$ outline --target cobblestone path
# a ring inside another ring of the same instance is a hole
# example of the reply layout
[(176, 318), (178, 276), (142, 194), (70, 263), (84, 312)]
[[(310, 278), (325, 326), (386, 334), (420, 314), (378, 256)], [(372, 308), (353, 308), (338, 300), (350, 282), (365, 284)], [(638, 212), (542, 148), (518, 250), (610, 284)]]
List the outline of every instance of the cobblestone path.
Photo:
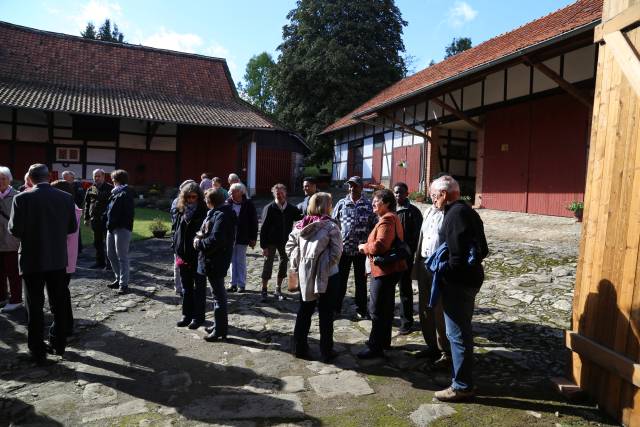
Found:
[[(355, 313), (349, 298), (344, 317), (335, 322), (336, 349), (341, 355), (331, 364), (296, 359), (288, 353), (298, 303), (293, 294), (283, 301), (260, 302), (259, 288), (261, 260), (257, 249), (248, 253), (249, 292), (229, 295), (230, 341), (223, 343), (203, 342), (204, 329), (194, 331), (174, 327), (180, 316), (180, 302), (172, 288), (169, 240), (152, 239), (132, 245), (132, 293), (119, 297), (105, 285), (112, 279), (107, 273), (80, 268), (71, 285), (77, 331), (64, 358), (50, 357), (52, 364), (39, 368), (23, 358), (26, 351), (25, 312), (0, 316), (0, 425), (122, 425), (126, 426), (203, 425), (209, 424), (246, 426), (279, 425), (395, 426), (400, 425), (609, 425), (609, 421), (593, 407), (568, 403), (553, 392), (548, 378), (562, 374), (567, 353), (563, 346), (563, 330), (570, 326), (572, 294), (580, 227), (570, 219), (482, 211), (492, 254), (486, 261), (487, 279), (479, 295), (474, 320), (478, 397), (469, 404), (440, 404), (432, 401), (433, 392), (448, 385), (449, 373), (435, 371), (413, 355), (424, 346), (420, 332), (395, 337), (385, 360), (358, 361), (354, 354), (363, 348), (371, 322), (350, 320)], [(318, 357), (318, 324), (315, 316), (310, 340), (313, 354)], [(80, 266), (90, 265), (90, 254), (84, 253)], [(209, 298), (207, 319), (211, 319), (211, 302)]]

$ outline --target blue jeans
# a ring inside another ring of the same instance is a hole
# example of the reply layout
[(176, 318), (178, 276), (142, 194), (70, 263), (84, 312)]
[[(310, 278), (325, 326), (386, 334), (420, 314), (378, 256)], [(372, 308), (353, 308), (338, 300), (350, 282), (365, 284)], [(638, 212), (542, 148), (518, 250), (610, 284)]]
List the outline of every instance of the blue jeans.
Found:
[(119, 288), (127, 288), (129, 280), (129, 247), (131, 236), (131, 231), (123, 228), (107, 231), (107, 256), (110, 262), (115, 276), (115, 280), (119, 282)]
[(235, 244), (233, 248), (231, 266), (231, 285), (236, 286), (241, 289), (244, 289), (246, 284), (246, 277), (247, 273), (246, 266), (246, 255), (247, 245)]
[(227, 299), (227, 292), (224, 283), (224, 277), (216, 277), (212, 275), (208, 275), (208, 279), (212, 289), (214, 304), (214, 310), (215, 336), (226, 336), (228, 331), (228, 322)]
[(452, 388), (459, 390), (465, 390), (473, 387), (473, 347), (472, 318), (475, 300), (478, 289), (458, 284), (447, 284), (441, 287), (442, 304), (444, 312), (446, 334), (450, 343), (452, 362)]

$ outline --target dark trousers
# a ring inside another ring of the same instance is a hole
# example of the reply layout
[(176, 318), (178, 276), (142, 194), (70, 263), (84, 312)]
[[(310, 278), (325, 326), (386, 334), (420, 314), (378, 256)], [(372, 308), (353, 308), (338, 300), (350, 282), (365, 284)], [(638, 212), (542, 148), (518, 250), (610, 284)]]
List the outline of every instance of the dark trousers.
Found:
[(278, 253), (279, 257), (278, 276), (277, 274), (278, 279), (283, 279), (287, 276), (288, 258), (285, 250), (285, 246), (284, 244), (280, 246), (274, 246), (272, 245), (268, 246), (268, 256), (265, 257), (263, 267), (261, 278), (267, 281), (271, 279), (272, 273), (276, 252)]
[(185, 319), (192, 320), (199, 322), (203, 322), (205, 318), (206, 302), (206, 277), (196, 272), (196, 268), (191, 266), (181, 265), (179, 269), (183, 291), (182, 314)]
[(100, 266), (106, 266), (105, 245), (106, 230), (102, 227), (92, 223), (92, 228), (94, 236), (94, 245), (96, 253), (96, 263)]
[(363, 315), (368, 313), (367, 302), (366, 272), (365, 268), (366, 256), (363, 254), (352, 255), (342, 254), (339, 264), (340, 286), (337, 300), (336, 311), (339, 314), (342, 310), (343, 301), (346, 294), (349, 274), (351, 269), (353, 263), (355, 287), (355, 302), (357, 312)]
[(73, 335), (74, 324), (74, 320), (72, 306), (70, 291), (70, 287), (71, 274), (67, 273), (65, 275), (65, 290), (67, 306), (67, 328), (68, 326), (66, 337)]
[(398, 272), (389, 275), (374, 277), (371, 282), (370, 289), (371, 298), (370, 305), (370, 313), (372, 321), (372, 325), (368, 343), (369, 348), (375, 352), (381, 352), (391, 346), (392, 326), (395, 304), (395, 285), (399, 280), (402, 273)]
[(319, 295), (318, 300), (308, 301), (304, 301), (300, 298), (300, 303), (297, 314), (294, 330), (294, 338), (295, 352), (304, 352), (308, 350), (308, 336), (311, 325), (311, 319), (317, 305), (318, 309), (320, 333), (320, 350), (323, 355), (330, 355), (333, 349), (333, 325), (335, 308), (340, 284), (339, 281), (339, 274), (335, 274), (329, 277), (326, 292)]
[(401, 329), (408, 329), (412, 327), (414, 322), (413, 315), (413, 296), (412, 279), (413, 259), (407, 260), (408, 269), (403, 272), (399, 282), (400, 311)]
[(473, 349), (474, 345), (472, 329), (472, 321), (475, 299), (478, 289), (455, 283), (449, 283), (442, 287), (442, 300), (446, 329), (446, 333), (450, 343), (452, 360), (452, 388), (465, 390), (473, 387)]
[(22, 285), (19, 273), (18, 260), (18, 251), (13, 251), (11, 252), (0, 252), (0, 301), (3, 301), (7, 299), (7, 280), (9, 284), (10, 297), (9, 303), (14, 304), (22, 303)]
[(31, 353), (36, 357), (44, 357), (46, 352), (43, 334), (44, 320), (43, 308), (44, 304), (44, 290), (46, 286), (50, 307), (54, 320), (49, 329), (49, 341), (52, 347), (59, 351), (63, 351), (66, 345), (66, 334), (69, 329), (68, 325), (70, 304), (68, 300), (68, 288), (66, 284), (66, 273), (63, 269), (52, 271), (27, 274), (23, 275), (28, 323), (28, 346)]
[(228, 322), (227, 299), (227, 292), (224, 283), (224, 277), (216, 277), (210, 274), (208, 277), (212, 290), (214, 301), (214, 315), (215, 329), (214, 334), (217, 336), (226, 336), (228, 331)]
[(423, 258), (418, 257), (416, 260), (416, 267), (418, 283), (419, 316), (422, 335), (430, 351), (433, 351), (435, 357), (437, 355), (436, 351), (450, 353), (450, 345), (446, 336), (445, 324), (441, 297), (434, 307), (427, 307), (430, 299), (433, 274), (426, 268)]

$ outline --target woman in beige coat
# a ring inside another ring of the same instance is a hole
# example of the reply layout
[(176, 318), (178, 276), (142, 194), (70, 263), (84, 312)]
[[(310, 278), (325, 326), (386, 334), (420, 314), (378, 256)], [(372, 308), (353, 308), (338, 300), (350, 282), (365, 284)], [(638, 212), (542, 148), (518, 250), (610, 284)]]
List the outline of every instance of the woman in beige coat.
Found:
[(296, 357), (310, 360), (308, 337), (311, 324), (311, 319), (317, 304), (320, 323), (320, 340), (321, 360), (326, 363), (337, 355), (333, 350), (333, 318), (339, 290), (338, 264), (342, 251), (342, 239), (339, 227), (330, 216), (332, 207), (332, 196), (327, 193), (316, 193), (310, 199), (305, 217), (294, 226), (285, 248), (290, 261), (290, 269), (298, 273), (301, 297), (294, 330), (293, 350)]

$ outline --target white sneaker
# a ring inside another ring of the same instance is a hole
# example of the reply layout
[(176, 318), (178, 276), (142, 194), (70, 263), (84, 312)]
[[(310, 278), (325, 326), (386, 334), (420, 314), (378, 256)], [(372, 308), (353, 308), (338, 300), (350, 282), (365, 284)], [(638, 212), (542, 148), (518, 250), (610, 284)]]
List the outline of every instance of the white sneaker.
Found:
[(14, 304), (6, 304), (0, 311), (4, 313), (5, 312), (9, 312), (13, 311), (22, 307), (24, 305), (21, 303), (18, 303)]

